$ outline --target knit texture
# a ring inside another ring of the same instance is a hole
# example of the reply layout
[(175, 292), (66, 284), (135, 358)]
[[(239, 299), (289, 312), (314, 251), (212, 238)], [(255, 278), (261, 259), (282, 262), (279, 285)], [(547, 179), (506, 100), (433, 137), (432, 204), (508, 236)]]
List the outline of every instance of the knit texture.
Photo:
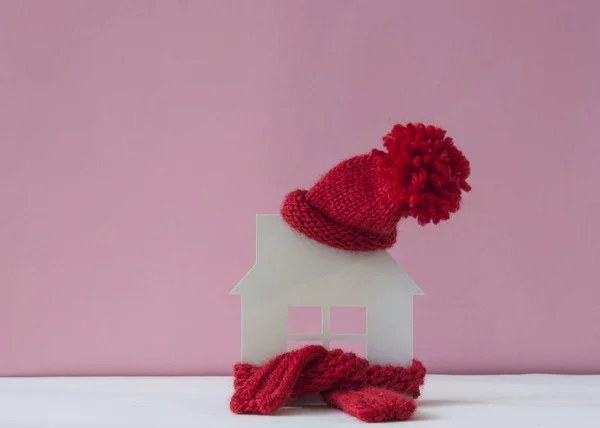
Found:
[(326, 394), (326, 402), (332, 406), (338, 408), (348, 414), (366, 422), (380, 422), (409, 419), (416, 412), (416, 405), (415, 400), (406, 397), (396, 392), (384, 388), (372, 387), (366, 387), (358, 391), (334, 391)]
[(466, 181), (470, 174), (470, 163), (455, 146), (453, 141), (442, 128), (420, 124), (395, 125), (383, 139), (385, 151), (378, 150), (343, 161), (330, 170), (309, 190), (294, 190), (285, 197), (281, 210), (282, 217), (293, 229), (318, 242), (339, 249), (351, 251), (372, 251), (390, 248), (396, 242), (398, 221), (410, 216), (415, 217), (420, 225), (437, 224), (459, 210), (463, 191), (468, 192), (470, 188)]
[(415, 359), (410, 367), (369, 365), (368, 361), (351, 353), (346, 353), (338, 349), (330, 351), (319, 345), (312, 345), (293, 351), (280, 354), (261, 367), (248, 364), (238, 364), (234, 366), (234, 383), (235, 391), (230, 402), (230, 408), (234, 413), (257, 414), (269, 415), (274, 413), (290, 401), (320, 392), (326, 403), (362, 420), (371, 422), (409, 418), (417, 408), (414, 400), (405, 397), (401, 394), (406, 394), (416, 398), (420, 396), (420, 388), (423, 384), (426, 371), (423, 365)]

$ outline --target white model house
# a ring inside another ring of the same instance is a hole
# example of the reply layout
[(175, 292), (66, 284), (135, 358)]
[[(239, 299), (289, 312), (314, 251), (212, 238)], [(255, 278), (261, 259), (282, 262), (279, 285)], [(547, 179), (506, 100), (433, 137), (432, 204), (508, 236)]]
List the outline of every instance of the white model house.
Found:
[[(256, 264), (230, 293), (242, 295), (242, 362), (261, 364), (278, 354), (287, 351), (290, 343), (301, 342), (320, 343), (329, 348), (340, 342), (364, 341), (366, 345), (366, 356), (371, 363), (405, 365), (411, 362), (413, 355), (413, 296), (424, 294), (421, 290), (386, 251), (360, 253), (337, 250), (313, 241), (290, 228), (279, 215), (257, 215), (257, 247)], [(366, 331), (335, 333), (331, 328), (332, 316), (336, 310), (350, 307), (367, 308), (362, 313), (366, 313)], [(320, 312), (320, 329), (310, 334), (293, 334), (288, 331), (288, 316), (296, 308), (312, 308), (312, 313)]]

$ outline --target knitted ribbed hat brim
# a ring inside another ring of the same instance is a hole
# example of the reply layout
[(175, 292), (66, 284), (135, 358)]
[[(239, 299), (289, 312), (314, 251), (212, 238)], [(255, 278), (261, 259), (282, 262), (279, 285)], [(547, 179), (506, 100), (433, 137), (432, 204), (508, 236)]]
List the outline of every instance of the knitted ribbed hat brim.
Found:
[(320, 243), (340, 250), (364, 252), (388, 249), (396, 242), (397, 234), (396, 230), (389, 234), (379, 234), (338, 223), (312, 206), (306, 199), (307, 190), (295, 190), (287, 195), (284, 201), (281, 212), (283, 218), (291, 228)]

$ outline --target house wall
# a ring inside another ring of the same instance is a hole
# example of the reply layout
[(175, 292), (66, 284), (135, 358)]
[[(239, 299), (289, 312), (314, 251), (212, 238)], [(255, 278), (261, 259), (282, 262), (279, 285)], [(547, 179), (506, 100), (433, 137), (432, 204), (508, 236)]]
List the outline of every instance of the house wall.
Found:
[(287, 328), (288, 324), (287, 313), (288, 305), (276, 300), (270, 301), (252, 296), (242, 296), (242, 350), (241, 361), (253, 364), (262, 364), (269, 358), (287, 350)]
[(406, 294), (397, 299), (383, 299), (369, 305), (367, 312), (367, 351), (369, 362), (376, 364), (393, 364), (402, 365), (409, 364), (413, 357), (413, 295)]

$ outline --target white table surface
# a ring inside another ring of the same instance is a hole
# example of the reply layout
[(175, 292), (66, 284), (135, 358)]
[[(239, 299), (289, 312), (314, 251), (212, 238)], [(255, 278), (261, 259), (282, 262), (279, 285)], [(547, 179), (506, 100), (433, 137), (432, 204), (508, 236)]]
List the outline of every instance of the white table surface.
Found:
[[(228, 405), (232, 389), (232, 379), (228, 377), (199, 377), (123, 378), (0, 378), (0, 428), (44, 427), (103, 428), (155, 428), (285, 427), (311, 428), (345, 426), (374, 426), (355, 419), (336, 409), (322, 408), (287, 408), (272, 416), (235, 415), (230, 413)], [(564, 376), (542, 375), (502, 376), (450, 376), (428, 375), (417, 412), (411, 421), (396, 423), (423, 428), (447, 427), (476, 428), (517, 427), (548, 428), (555, 427), (600, 428), (600, 376)]]

